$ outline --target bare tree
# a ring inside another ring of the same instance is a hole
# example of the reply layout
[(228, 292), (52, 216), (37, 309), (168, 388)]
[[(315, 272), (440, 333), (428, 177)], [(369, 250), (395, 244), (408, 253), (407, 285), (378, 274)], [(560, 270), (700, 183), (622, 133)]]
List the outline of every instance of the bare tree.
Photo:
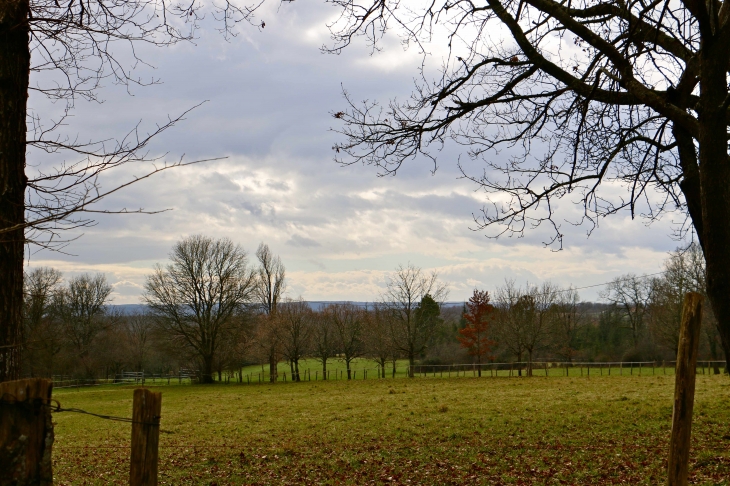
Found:
[(425, 315), (420, 319), (418, 315), (419, 306), (427, 297), (438, 303), (442, 302), (446, 299), (448, 292), (446, 285), (439, 281), (436, 272), (426, 274), (419, 268), (410, 264), (406, 267), (400, 266), (388, 279), (385, 292), (381, 296), (381, 305), (389, 313), (391, 328), (391, 336), (395, 350), (402, 352), (409, 360), (409, 376), (413, 377), (415, 360), (418, 355), (424, 351), (435, 328), (431, 315)]
[(651, 298), (651, 288), (649, 280), (632, 274), (627, 274), (613, 280), (599, 295), (613, 304), (622, 312), (625, 325), (630, 331), (634, 347), (638, 346), (640, 340), (646, 328), (648, 315), (648, 309)]
[[(497, 288), (496, 297), (499, 318), (497, 330), (498, 340), (517, 356), (518, 362), (527, 357), (527, 375), (532, 377), (533, 361), (536, 353), (548, 347), (551, 328), (553, 324), (553, 317), (559, 289), (552, 283), (546, 282), (540, 287), (527, 284), (523, 290), (515, 286), (514, 281), (508, 280), (503, 287)], [(521, 376), (521, 369), (517, 370)]]
[(335, 333), (337, 345), (337, 349), (341, 356), (342, 361), (345, 363), (347, 372), (347, 380), (351, 379), (351, 364), (354, 359), (361, 357), (364, 353), (364, 346), (363, 339), (365, 320), (363, 312), (351, 303), (346, 303), (342, 304), (332, 304), (326, 307), (324, 311), (327, 316), (332, 322)]
[(130, 350), (130, 362), (136, 371), (143, 371), (148, 361), (152, 346), (154, 327), (154, 317), (144, 311), (138, 311), (130, 314), (124, 317), (126, 337)]
[(110, 295), (113, 289), (103, 274), (90, 275), (85, 274), (71, 278), (66, 286), (53, 293), (53, 317), (58, 320), (75, 358), (82, 366), (87, 377), (94, 378), (95, 359), (95, 344), (97, 339), (111, 324), (108, 313), (107, 305), (110, 300)]
[(395, 355), (391, 333), (391, 324), (389, 321), (390, 312), (380, 304), (376, 303), (373, 309), (366, 313), (365, 317), (364, 342), (365, 355), (377, 363), (382, 378), (385, 378), (385, 372), (386, 364)]
[[(344, 142), (334, 147), (347, 163), (364, 162), (378, 166), (384, 173), (395, 173), (405, 160), (423, 155), (435, 167), (435, 153), (449, 139), (468, 147), (469, 156), (486, 162), (486, 170), (463, 173), (488, 194), (488, 203), (477, 223), (498, 233), (523, 233), (526, 228), (551, 227), (548, 241), (562, 246), (563, 235), (555, 201), (566, 197), (583, 205), (583, 215), (575, 223), (587, 222), (591, 230), (600, 218), (623, 211), (654, 221), (664, 213), (677, 211), (687, 219), (682, 231), (694, 228), (707, 262), (708, 292), (717, 320), (726, 356), (730, 363), (730, 240), (730, 166), (728, 159), (729, 88), (726, 69), (730, 58), (730, 20), (725, 2), (667, 1), (626, 3), (617, 0), (564, 2), (553, 0), (487, 0), (483, 3), (447, 0), (414, 5), (394, 0), (334, 0), (343, 15), (332, 27), (335, 43), (329, 50), (340, 51), (357, 35), (365, 36), (375, 50), (386, 30), (397, 29), (406, 45), (416, 44), (426, 57), (429, 41), (441, 38), (448, 52), (439, 71), (431, 79), (425, 67), (411, 98), (381, 107), (376, 103), (350, 103), (350, 109), (334, 113), (343, 123)], [(508, 157), (497, 155), (499, 149), (510, 150)]]
[(580, 332), (588, 322), (584, 308), (581, 304), (578, 292), (571, 287), (555, 293), (556, 300), (552, 305), (552, 320), (553, 326), (552, 333), (554, 354), (570, 363), (575, 358), (579, 351), (579, 344), (578, 340)]
[(337, 334), (332, 319), (323, 311), (313, 313), (312, 334), (312, 351), (313, 355), (322, 365), (323, 380), (327, 380), (327, 365), (328, 361), (336, 356), (337, 352)]
[(256, 295), (259, 302), (265, 313), (274, 315), (276, 313), (278, 304), (280, 301), (286, 288), (285, 273), (285, 268), (281, 261), (280, 257), (273, 255), (267, 244), (261, 243), (256, 251), (256, 255), (259, 262), (258, 274), (256, 290)]
[(271, 383), (276, 383), (278, 375), (278, 365), (283, 353), (283, 334), (280, 328), (281, 322), (275, 314), (259, 314), (257, 317), (255, 340), (258, 351), (263, 362), (267, 362), (269, 367), (269, 379)]
[(63, 335), (56, 319), (53, 319), (53, 305), (54, 295), (60, 288), (62, 277), (61, 271), (47, 267), (40, 267), (26, 274), (24, 280), (24, 295), (25, 299), (24, 310), (24, 333), (23, 337), (24, 351), (27, 358), (26, 367), (31, 376), (49, 376), (53, 375), (55, 358), (62, 349)]
[(213, 363), (224, 341), (242, 325), (243, 315), (253, 300), (255, 288), (255, 272), (249, 268), (246, 251), (226, 238), (218, 240), (195, 234), (175, 244), (170, 255), (171, 263), (165, 266), (156, 265), (153, 274), (147, 277), (144, 298), (161, 330), (181, 345), (189, 347), (197, 356), (200, 363), (203, 383), (212, 383)]
[[(0, 211), (0, 313), (4, 316), (0, 323), (0, 381), (19, 378), (21, 363), (21, 347), (24, 244), (32, 243), (51, 248), (65, 245), (69, 239), (59, 235), (60, 231), (92, 225), (94, 213), (154, 213), (143, 208), (115, 210), (101, 207), (97, 204), (115, 192), (161, 171), (186, 164), (182, 159), (169, 162), (163, 157), (148, 157), (147, 148), (152, 139), (182, 119), (185, 114), (170, 118), (150, 133), (141, 133), (136, 126), (120, 139), (88, 140), (60, 135), (59, 129), (67, 125), (74, 106), (79, 100), (100, 101), (98, 91), (104, 81), (128, 86), (154, 84), (156, 80), (145, 81), (134, 74), (134, 67), (144, 63), (138, 56), (138, 44), (164, 46), (193, 39), (201, 18), (206, 15), (201, 4), (187, 2), (148, 0), (87, 2), (75, 0), (61, 4), (54, 0), (10, 0), (0, 3), (0, 37), (4, 46), (0, 56), (0, 121)], [(247, 7), (223, 1), (206, 10), (221, 21), (219, 29), (228, 34), (239, 21), (251, 21), (255, 6)], [(53, 121), (28, 106), (29, 90), (65, 106), (65, 114)], [(103, 186), (101, 177), (122, 165), (143, 165), (136, 176), (122, 182)], [(26, 164), (27, 152), (35, 159), (49, 154), (40, 164)], [(64, 163), (53, 166), (60, 157)]]
[(311, 346), (312, 328), (312, 311), (308, 304), (300, 298), (299, 300), (286, 302), (280, 305), (280, 310), (277, 314), (276, 317), (280, 323), (279, 328), (281, 336), (283, 355), (289, 362), (291, 370), (292, 381), (301, 381), (299, 366), (299, 362), (308, 352)]
[[(679, 248), (670, 254), (664, 265), (664, 271), (662, 275), (651, 280), (651, 295), (648, 314), (648, 324), (657, 343), (669, 349), (676, 355), (678, 346), (684, 294), (690, 291), (706, 294), (705, 264), (701, 249), (695, 242), (684, 248)], [(717, 359), (717, 332), (712, 311), (703, 313), (703, 330), (708, 341), (713, 359)]]

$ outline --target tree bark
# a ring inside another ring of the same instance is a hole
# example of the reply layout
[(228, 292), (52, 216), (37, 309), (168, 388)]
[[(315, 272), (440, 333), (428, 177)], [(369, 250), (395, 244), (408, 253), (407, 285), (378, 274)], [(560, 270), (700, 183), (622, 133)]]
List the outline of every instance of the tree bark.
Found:
[[(0, 231), (24, 223), (24, 197), (27, 180), (25, 175), (26, 115), (30, 64), (28, 18), (29, 0), (0, 0)], [(19, 379), (21, 370), (21, 354), (23, 286), (24, 230), (20, 229), (0, 233), (0, 382)]]
[(726, 71), (728, 60), (728, 50), (715, 39), (703, 39), (700, 75), (699, 138), (699, 150), (702, 211), (702, 220), (699, 227), (703, 230), (704, 236), (701, 241), (706, 261), (707, 283), (707, 290), (717, 321), (718, 329), (725, 355), (727, 369), (730, 364), (730, 280), (730, 233), (730, 190), (730, 162), (728, 158), (726, 138), (726, 111), (724, 105), (727, 94)]
[(668, 486), (684, 486), (688, 484), (688, 473), (691, 432), (696, 376), (697, 352), (699, 347), (703, 297), (697, 293), (688, 293), (684, 299), (682, 319), (676, 366), (675, 389), (672, 420), (672, 428), (668, 461)]
[(203, 367), (201, 379), (201, 383), (206, 384), (213, 383), (213, 360), (212, 356), (203, 356)]
[(270, 383), (275, 383), (277, 379), (278, 370), (277, 369), (277, 362), (274, 355), (272, 354), (269, 358)]
[(54, 432), (50, 408), (44, 405), (51, 404), (52, 382), (46, 379), (28, 379), (16, 381), (0, 383), (0, 486), (53, 486), (52, 463), (52, 448), (54, 440)]

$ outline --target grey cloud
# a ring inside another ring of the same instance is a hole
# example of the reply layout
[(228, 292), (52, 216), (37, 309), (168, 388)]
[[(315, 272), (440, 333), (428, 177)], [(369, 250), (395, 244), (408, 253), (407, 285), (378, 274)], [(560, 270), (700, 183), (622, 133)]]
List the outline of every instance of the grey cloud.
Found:
[(298, 247), (310, 248), (313, 247), (321, 247), (320, 243), (310, 238), (305, 237), (297, 234), (291, 236), (291, 238), (287, 241), (287, 245)]

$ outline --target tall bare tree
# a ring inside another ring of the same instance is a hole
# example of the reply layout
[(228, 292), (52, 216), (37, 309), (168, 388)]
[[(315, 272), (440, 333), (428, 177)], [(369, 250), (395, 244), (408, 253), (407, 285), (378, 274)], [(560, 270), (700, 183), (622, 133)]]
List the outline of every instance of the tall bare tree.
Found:
[(147, 277), (144, 298), (162, 331), (182, 346), (186, 346), (196, 353), (201, 369), (201, 382), (212, 383), (215, 357), (224, 341), (242, 325), (248, 307), (254, 300), (256, 274), (249, 267), (246, 253), (242, 247), (225, 238), (217, 240), (201, 235), (193, 235), (176, 243), (169, 256), (171, 263), (165, 266), (157, 264), (153, 273)]
[(281, 335), (283, 354), (290, 364), (292, 381), (301, 381), (299, 362), (309, 351), (311, 346), (312, 330), (312, 311), (308, 304), (301, 299), (294, 301), (289, 301), (282, 303), (276, 317), (280, 323), (279, 328)]
[(63, 334), (57, 320), (53, 318), (53, 307), (54, 295), (60, 288), (62, 277), (61, 271), (47, 267), (41, 267), (33, 270), (25, 275), (24, 282), (24, 318), (25, 322), (23, 340), (26, 359), (25, 367), (31, 376), (52, 376), (54, 369), (54, 358), (62, 350)]
[(318, 311), (313, 314), (312, 335), (312, 353), (316, 360), (320, 362), (322, 366), (323, 379), (327, 381), (327, 363), (337, 355), (338, 345), (337, 333), (332, 320), (326, 312), (322, 311)]
[(552, 316), (553, 329), (552, 327), (553, 349), (555, 354), (566, 361), (570, 362), (575, 358), (579, 351), (579, 344), (578, 340), (580, 332), (589, 322), (583, 305), (581, 304), (578, 292), (571, 287), (555, 293), (556, 300), (552, 305)]
[(286, 289), (285, 268), (279, 256), (273, 255), (268, 245), (261, 243), (256, 251), (256, 255), (259, 262), (257, 283), (256, 290), (256, 296), (264, 312), (272, 315), (276, 313), (278, 305)]
[(135, 371), (143, 371), (149, 359), (153, 342), (154, 322), (154, 318), (145, 311), (138, 311), (123, 317), (123, 321), (125, 325), (125, 331), (126, 337), (130, 350), (130, 361)]
[(262, 363), (267, 361), (269, 369), (269, 379), (271, 383), (276, 383), (278, 375), (278, 364), (282, 357), (283, 353), (283, 333), (280, 328), (281, 322), (276, 315), (262, 313), (257, 315), (255, 339), (256, 347)]
[(649, 279), (628, 274), (615, 279), (600, 293), (601, 297), (609, 301), (619, 309), (623, 316), (625, 327), (630, 329), (633, 346), (637, 347), (647, 325), (649, 304), (651, 299), (651, 285)]
[(83, 367), (87, 377), (94, 378), (96, 352), (95, 343), (98, 337), (112, 325), (107, 306), (113, 289), (103, 274), (90, 275), (84, 274), (79, 276), (71, 278), (66, 286), (54, 293), (53, 308), (54, 318), (58, 319), (75, 358)]
[[(335, 42), (330, 50), (339, 51), (361, 34), (378, 50), (381, 36), (395, 28), (406, 45), (416, 45), (424, 54), (432, 50), (424, 44), (442, 38), (447, 55), (432, 77), (427, 64), (411, 98), (383, 105), (351, 102), (348, 110), (334, 113), (343, 123), (344, 141), (335, 147), (345, 163), (366, 162), (394, 174), (405, 160), (423, 155), (434, 168), (436, 153), (449, 138), (467, 147), (470, 156), (486, 162), (486, 170), (473, 172), (465, 167), (463, 173), (488, 194), (489, 200), (477, 223), (496, 232), (522, 234), (526, 228), (550, 227), (549, 241), (562, 246), (563, 234), (556, 201), (565, 197), (582, 205), (583, 213), (575, 222), (595, 225), (599, 218), (623, 211), (652, 221), (669, 211), (686, 217), (684, 230), (694, 228), (707, 262), (708, 294), (717, 319), (727, 361), (730, 356), (730, 226), (730, 165), (727, 154), (730, 95), (727, 76), (730, 53), (730, 7), (726, 1), (709, 2), (660, 0), (655, 2), (526, 0), (487, 0), (482, 3), (458, 0), (440, 0), (419, 5), (391, 0), (333, 0), (343, 15), (332, 27)], [(510, 151), (508, 156), (498, 155), (501, 148)]]
[(364, 312), (351, 303), (345, 303), (343, 304), (332, 304), (326, 307), (324, 311), (332, 323), (336, 338), (337, 348), (342, 360), (345, 364), (347, 373), (347, 379), (351, 380), (351, 365), (353, 360), (364, 355), (364, 344), (363, 339), (365, 323), (365, 319)]
[[(669, 349), (676, 355), (679, 339), (679, 333), (684, 295), (689, 291), (696, 292), (706, 295), (705, 263), (701, 248), (694, 242), (684, 248), (679, 248), (670, 254), (664, 265), (664, 271), (662, 275), (651, 280), (651, 297), (649, 305), (648, 321), (653, 336), (657, 343)], [(717, 328), (712, 310), (703, 313), (703, 320), (702, 329), (707, 341), (713, 361), (718, 358), (717, 342), (718, 338)]]
[(424, 315), (422, 319), (418, 314), (420, 304), (428, 297), (438, 303), (442, 303), (446, 299), (448, 292), (446, 285), (438, 280), (437, 272), (427, 273), (409, 263), (406, 267), (400, 266), (388, 279), (385, 290), (381, 296), (380, 305), (389, 312), (392, 341), (395, 349), (403, 353), (409, 360), (409, 376), (413, 377), (416, 357), (425, 350), (432, 334), (435, 329), (430, 315)]
[[(507, 280), (504, 286), (497, 289), (496, 298), (498, 310), (497, 333), (498, 341), (513, 352), (520, 362), (527, 357), (527, 375), (532, 376), (533, 363), (536, 353), (548, 347), (550, 334), (554, 324), (554, 318), (555, 304), (558, 300), (559, 289), (553, 284), (547, 281), (540, 287), (528, 284), (523, 288), (517, 287), (513, 281)], [(517, 371), (521, 376), (521, 368)]]
[(365, 355), (377, 363), (382, 378), (385, 378), (385, 371), (387, 363), (395, 354), (391, 333), (390, 312), (379, 303), (376, 303), (372, 310), (368, 311), (365, 316), (364, 343)]

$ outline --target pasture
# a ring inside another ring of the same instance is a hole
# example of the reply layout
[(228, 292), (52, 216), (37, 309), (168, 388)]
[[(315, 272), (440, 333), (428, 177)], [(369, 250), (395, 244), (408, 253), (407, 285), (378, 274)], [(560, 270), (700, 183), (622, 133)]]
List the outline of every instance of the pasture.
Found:
[[(429, 378), (286, 383), (255, 385), (164, 386), (160, 442), (160, 484), (184, 485), (399, 484), (602, 484), (659, 484), (663, 482), (670, 425), (674, 377), (660, 374), (637, 376), (593, 376), (589, 377), (475, 378)], [(55, 413), (54, 476), (58, 485), (126, 484), (130, 425), (74, 413)], [(690, 471), (692, 484), (729, 485), (730, 472), (730, 380), (723, 375), (698, 375)], [(64, 408), (74, 407), (97, 413), (130, 417), (132, 388), (107, 386), (90, 389), (57, 390), (54, 394)]]

